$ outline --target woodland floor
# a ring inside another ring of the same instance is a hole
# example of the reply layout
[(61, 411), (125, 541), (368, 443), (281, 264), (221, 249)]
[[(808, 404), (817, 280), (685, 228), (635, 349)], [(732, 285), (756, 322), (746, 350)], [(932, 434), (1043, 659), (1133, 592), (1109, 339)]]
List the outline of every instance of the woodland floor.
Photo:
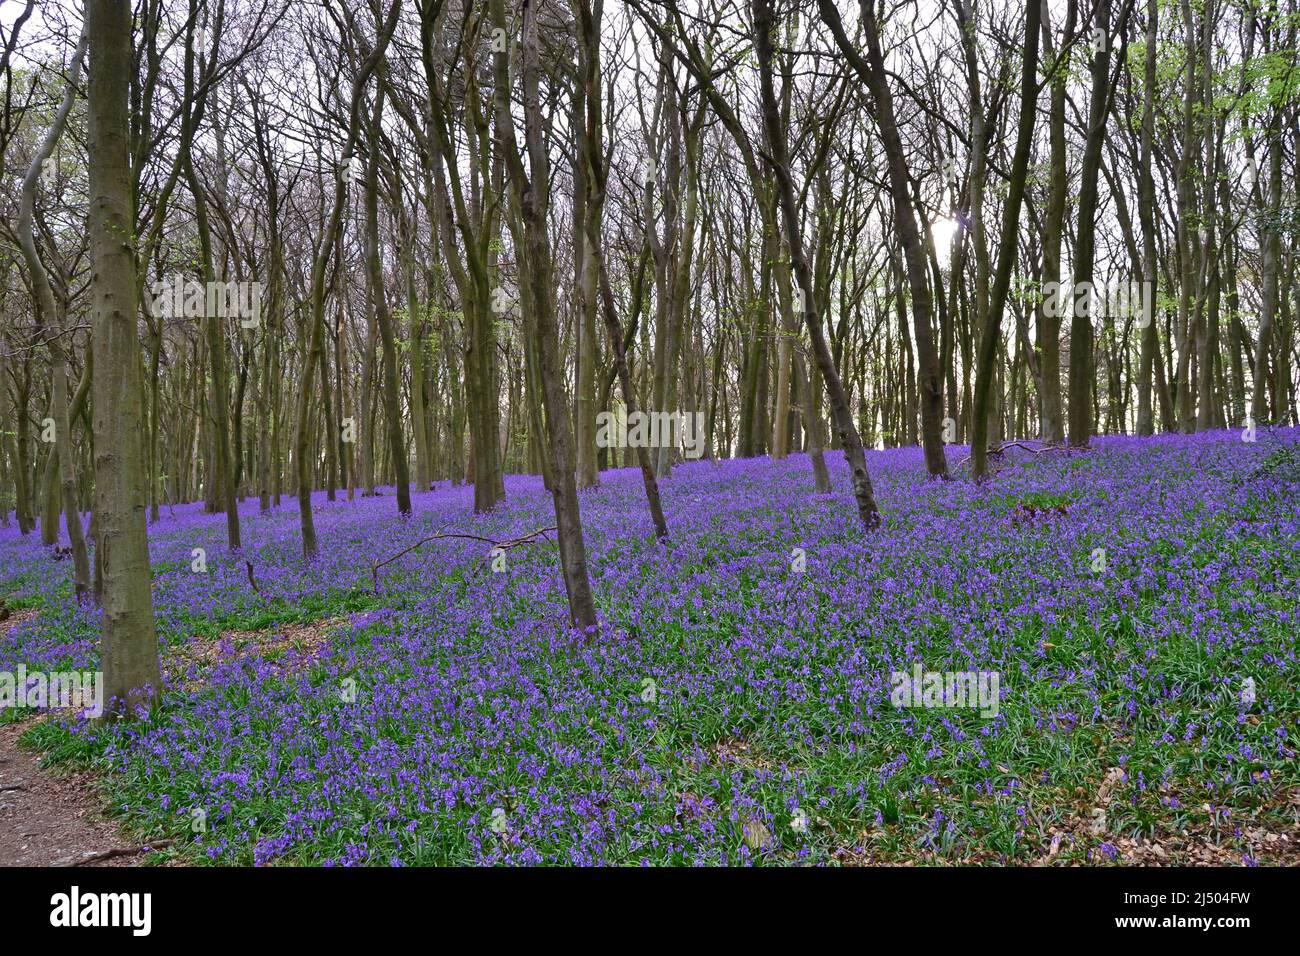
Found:
[[(506, 501), (488, 515), (472, 515), (472, 488), (446, 486), (414, 494), (415, 515), (398, 518), (393, 496), (314, 501), (322, 553), (304, 563), (293, 498), (264, 516), (251, 498), (241, 509), (244, 551), (226, 551), (223, 519), (196, 504), (166, 508), (149, 530), (166, 695), (148, 719), (105, 729), (62, 714), (0, 713), (0, 789), (0, 828), (0, 864), (66, 863), (117, 850), (100, 864), (734, 864), (1293, 865), (1300, 861), (1300, 661), (1300, 430), (1280, 429), (1246, 445), (1236, 433), (1099, 439), (1087, 453), (1009, 451), (989, 484), (927, 481), (917, 448), (868, 453), (884, 526), (869, 536), (857, 524), (843, 457), (828, 452), (835, 494), (812, 495), (808, 458), (684, 463), (661, 485), (671, 540), (655, 543), (636, 470), (609, 471), (580, 498), (602, 635), (585, 641), (568, 630), (554, 541), (538, 540), (495, 560), (486, 542), (445, 538), (450, 532), (508, 541), (553, 524), (550, 499), (537, 478), (509, 476)], [(0, 625), (0, 668), (92, 669), (98, 661), (98, 612), (72, 599), (69, 563), (13, 529), (0, 529), (0, 595), (12, 616)], [(999, 712), (896, 705), (891, 676), (918, 665), (929, 671), (1001, 673)]]
[[(25, 726), (17, 723), (0, 724), (0, 866), (70, 866), (87, 865), (114, 867), (137, 865), (142, 856), (122, 834), (118, 824), (105, 815), (105, 804), (98, 775), (86, 770), (42, 766), (42, 756), (32, 748), (18, 745)], [(11, 628), (36, 618), (35, 610), (20, 611), (0, 623), (0, 634), (7, 636)]]
[(87, 771), (58, 770), (40, 767), (40, 755), (17, 744), (23, 727), (12, 724), (0, 727), (0, 867), (80, 865), (127, 866), (138, 863), (140, 854), (116, 855), (100, 859), (101, 854), (130, 847), (117, 824), (103, 815), (96, 776)]

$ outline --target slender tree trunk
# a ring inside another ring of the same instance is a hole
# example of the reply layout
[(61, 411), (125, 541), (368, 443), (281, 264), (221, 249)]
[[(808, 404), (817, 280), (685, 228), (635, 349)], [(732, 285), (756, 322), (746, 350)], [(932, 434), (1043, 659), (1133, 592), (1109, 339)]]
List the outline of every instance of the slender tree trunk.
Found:
[(866, 465), (864, 448), (853, 419), (847, 396), (826, 340), (817, 310), (811, 271), (803, 242), (792, 180), (790, 175), (786, 134), (781, 125), (772, 77), (772, 47), (771, 34), (774, 17), (772, 0), (754, 0), (752, 9), (754, 22), (755, 44), (759, 61), (763, 121), (783, 216), (793, 271), (801, 293), (802, 313), (812, 341), (815, 357), (830, 395), (832, 411), (843, 449), (851, 471), (854, 491), (860, 517), (866, 530), (873, 530), (882, 523)]
[(1281, 419), (1283, 415), (1283, 404), (1274, 404), (1271, 415), (1268, 402), (1269, 361), (1274, 329), (1279, 311), (1280, 233), (1279, 217), (1282, 195), (1282, 165), (1281, 118), (1279, 114), (1276, 122), (1269, 125), (1268, 140), (1268, 215), (1261, 220), (1262, 276), (1260, 323), (1253, 364), (1253, 386), (1251, 416), (1255, 423), (1271, 423), (1273, 418)]
[[(558, 330), (555, 324), (553, 270), (547, 223), (549, 199), (549, 160), (543, 138), (544, 120), (539, 92), (540, 58), (536, 4), (531, 0), (522, 0), (521, 62), (526, 156), (530, 167), (525, 170), (517, 147), (508, 107), (509, 86), (508, 55), (504, 50), (494, 54), (497, 137), (502, 146), (522, 221), (523, 256), (526, 260), (527, 282), (523, 292), (537, 343), (539, 369), (553, 471), (551, 491), (556, 518), (560, 556), (572, 623), (591, 635), (599, 627), (589, 576), (573, 465), (574, 459), (568, 402), (561, 377)], [(499, 29), (505, 30), (504, 0), (491, 0), (492, 23)]]
[(577, 141), (574, 195), (574, 252), (576, 269), (577, 393), (575, 424), (578, 487), (589, 488), (598, 484), (599, 476), (596, 435), (598, 360), (599, 352), (596, 328), (599, 270), (595, 248), (600, 242), (604, 190), (595, 183), (591, 171), (602, 148), (602, 91), (600, 79), (600, 27), (602, 16), (602, 0), (582, 4), (579, 10), (579, 81), (576, 85), (574, 119)]
[(1138, 406), (1136, 432), (1140, 437), (1154, 434), (1152, 391), (1153, 364), (1158, 347), (1155, 308), (1158, 272), (1154, 218), (1155, 195), (1152, 168), (1152, 142), (1154, 135), (1154, 106), (1156, 75), (1159, 3), (1155, 0), (1147, 0), (1146, 47), (1144, 62), (1143, 106), (1138, 177), (1138, 203), (1143, 239), (1143, 280), (1150, 292), (1151, 311), (1141, 315), (1141, 338), (1138, 379)]
[[(859, 7), (867, 50), (865, 60), (846, 35), (834, 0), (817, 0), (822, 19), (830, 29), (840, 50), (871, 93), (886, 156), (895, 223), (903, 249), (912, 301), (918, 359), (923, 448), (929, 475), (936, 477), (947, 477), (947, 467), (943, 441), (943, 407), (942, 386), (933, 336), (933, 302), (920, 234), (912, 208), (909, 189), (910, 176), (900, 135), (896, 123), (892, 98), (888, 85), (873, 0), (860, 0)], [(822, 369), (829, 387), (832, 378)]]
[(36, 187), (46, 159), (51, 156), (61, 136), (74, 100), (76, 87), (87, 46), (87, 33), (84, 27), (73, 56), (65, 96), (25, 175), (22, 186), (18, 227), (19, 246), (28, 269), (34, 294), (33, 304), (38, 326), (43, 332), (51, 361), (52, 379), (50, 408), (55, 427), (55, 442), (51, 452), (51, 477), (57, 473), (61, 479), (59, 486), (50, 485), (42, 529), (44, 542), (51, 544), (57, 539), (57, 490), (61, 490), (65, 524), (74, 560), (74, 589), (79, 601), (90, 593), (90, 567), (80, 511), (68, 395), (69, 357), (62, 341), (65, 309), (56, 303), (46, 270), (37, 251), (33, 222)]
[(385, 292), (379, 245), (378, 219), (379, 135), (384, 99), (384, 88), (381, 83), (370, 124), (369, 160), (364, 191), (366, 223), (366, 260), (373, 315), (377, 324), (383, 352), (383, 379), (382, 386), (388, 443), (394, 469), (398, 513), (407, 516), (412, 510), (409, 487), (408, 455), (402, 428), (395, 340), (389, 306)]
[[(1061, 278), (1061, 249), (1069, 181), (1067, 165), (1065, 122), (1066, 85), (1069, 70), (1058, 59), (1069, 54), (1064, 47), (1056, 54), (1051, 82), (1049, 124), (1050, 185), (1044, 217), (1042, 258), (1042, 280), (1044, 288), (1058, 288)], [(1040, 300), (1037, 310), (1037, 338), (1043, 382), (1041, 436), (1047, 443), (1060, 444), (1065, 438), (1062, 408), (1060, 360), (1060, 317), (1057, 309)], [(1077, 11), (1077, 0), (1068, 0), (1066, 18), (1062, 35), (1067, 41), (1074, 30)], [(1049, 11), (1045, 9), (1042, 16), (1045, 49), (1053, 50), (1051, 26), (1048, 21)]]
[[(326, 269), (341, 230), (346, 181), (341, 173), (337, 176), (330, 214), (325, 224), (312, 266), (309, 325), (309, 341), (305, 350), (297, 400), (294, 454), (304, 557), (310, 559), (316, 555), (319, 547), (315, 530), (311, 499), (313, 487), (312, 468), (315, 456), (310, 454), (313, 399), (315, 395), (315, 374), (317, 366), (323, 363), (323, 351)], [(376, 43), (362, 64), (352, 85), (348, 126), (344, 155), (349, 157), (356, 143), (363, 92), (370, 76), (380, 63), (396, 25), (401, 6), (400, 0), (394, 0), (387, 21), (380, 26)]]
[(1092, 55), (1092, 88), (1081, 176), (1079, 215), (1074, 274), (1075, 282), (1074, 292), (1066, 299), (1072, 304), (1071, 315), (1069, 402), (1069, 442), (1074, 447), (1087, 447), (1093, 427), (1093, 395), (1095, 370), (1093, 359), (1093, 295), (1079, 290), (1091, 288), (1095, 254), (1096, 216), (1101, 155), (1106, 126), (1111, 37), (1109, 28), (1110, 0), (1097, 0), (1094, 16), (1094, 27), (1101, 39)]
[(1024, 194), (1035, 118), (1038, 40), (1042, 4), (1030, 2), (1027, 10), (1024, 47), (1022, 53), (1021, 101), (1018, 134), (1005, 204), (996, 266), (984, 326), (980, 333), (972, 426), (971, 460), (973, 478), (978, 481), (985, 477), (987, 469), (989, 414), (997, 347), (1000, 337), (1000, 321), (1007, 297), (1018, 246), (1018, 221)]

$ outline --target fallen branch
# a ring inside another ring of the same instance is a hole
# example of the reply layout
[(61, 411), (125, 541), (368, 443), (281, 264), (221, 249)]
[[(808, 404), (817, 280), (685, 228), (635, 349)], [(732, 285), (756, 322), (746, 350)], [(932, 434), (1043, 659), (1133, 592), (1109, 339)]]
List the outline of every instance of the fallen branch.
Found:
[(158, 849), (163, 849), (172, 845), (175, 840), (167, 839), (135, 847), (115, 848), (103, 851), (87, 854), (75, 859), (57, 863), (56, 866), (67, 867), (81, 866), (109, 859), (127, 856), (132, 856)]
[(1061, 450), (1062, 446), (1050, 444), (1037, 448), (1026, 444), (1020, 441), (1010, 441), (1003, 444), (990, 453), (999, 456), (1009, 449), (1018, 447), (1036, 454), (1040, 454), (1056, 450)]
[[(1009, 441), (988, 450), (987, 454), (989, 458), (999, 458), (1008, 450), (1012, 448), (1021, 448), (1035, 454), (1043, 454), (1047, 452), (1065, 450), (1063, 445), (1049, 444), (1042, 447), (1034, 447), (1019, 441)], [(956, 463), (955, 468), (959, 468), (971, 461), (971, 456), (967, 456)]]
[(461, 539), (478, 541), (492, 545), (493, 549), (504, 551), (533, 542), (540, 537), (558, 529), (553, 526), (536, 530), (515, 538), (497, 540), (473, 534), (440, 532), (423, 538), (386, 559), (372, 565), (372, 577), (375, 593), (379, 594), (379, 584), (378, 575), (381, 568), (401, 558), (427, 543), (441, 539)]
[(19, 783), (21, 784), (0, 786), (0, 793), (5, 792), (22, 791), (27, 789), (25, 784)]

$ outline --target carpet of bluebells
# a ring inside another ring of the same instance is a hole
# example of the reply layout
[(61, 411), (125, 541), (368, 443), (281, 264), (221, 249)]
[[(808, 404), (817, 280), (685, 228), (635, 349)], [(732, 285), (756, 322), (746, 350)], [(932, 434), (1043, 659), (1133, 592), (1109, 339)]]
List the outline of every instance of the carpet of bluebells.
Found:
[[(611, 471), (580, 499), (592, 576), (603, 625), (594, 639), (570, 631), (554, 538), (512, 549), (494, 563), (485, 542), (437, 539), (372, 575), (371, 566), (434, 532), (507, 539), (554, 524), (550, 498), (537, 477), (508, 477), (506, 501), (488, 516), (472, 516), (472, 489), (445, 484), (414, 496), (415, 515), (399, 520), (393, 496), (315, 502), (321, 557), (303, 563), (295, 499), (262, 516), (253, 497), (242, 506), (244, 552), (228, 554), (223, 519), (196, 504), (166, 508), (149, 529), (167, 694), (146, 720), (105, 726), (65, 716), (32, 721), (24, 739), (59, 760), (96, 768), (124, 827), (143, 838), (176, 838), (166, 854), (186, 861), (249, 864), (737, 864), (917, 862), (1126, 863), (1153, 845), (1173, 862), (1211, 851), (1223, 862), (1294, 862), (1300, 790), (1296, 648), (1300, 609), (1300, 430), (1279, 430), (1244, 443), (1238, 433), (1096, 440), (1088, 452), (1010, 450), (990, 483), (927, 481), (919, 449), (868, 453), (884, 527), (862, 533), (841, 454), (827, 453), (836, 494), (814, 496), (808, 458), (683, 463), (661, 485), (672, 541), (654, 542), (638, 471)], [(11, 526), (0, 530), (0, 594), (11, 607), (40, 609), (0, 639), (0, 670), (96, 667), (98, 612), (71, 598), (71, 565)], [(1000, 712), (893, 707), (890, 675), (919, 663), (928, 671), (998, 671)], [(205, 549), (207, 572), (194, 572), (194, 548)]]

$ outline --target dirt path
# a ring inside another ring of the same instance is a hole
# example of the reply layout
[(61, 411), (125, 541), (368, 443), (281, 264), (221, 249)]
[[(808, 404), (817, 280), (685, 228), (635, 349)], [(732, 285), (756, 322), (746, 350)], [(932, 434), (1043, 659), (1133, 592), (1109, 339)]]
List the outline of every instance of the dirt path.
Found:
[[(40, 754), (18, 746), (18, 739), (31, 723), (26, 720), (0, 726), (0, 867), (68, 865), (124, 866), (137, 865), (142, 854), (121, 832), (116, 824), (104, 816), (93, 774), (40, 768)], [(0, 624), (0, 640), (14, 627), (36, 614), (32, 610), (6, 613)]]
[(130, 866), (138, 863), (140, 853), (99, 857), (108, 852), (134, 849), (115, 824), (103, 816), (90, 773), (65, 773), (39, 768), (39, 755), (16, 745), (27, 722), (0, 726), (0, 867), (67, 865)]

